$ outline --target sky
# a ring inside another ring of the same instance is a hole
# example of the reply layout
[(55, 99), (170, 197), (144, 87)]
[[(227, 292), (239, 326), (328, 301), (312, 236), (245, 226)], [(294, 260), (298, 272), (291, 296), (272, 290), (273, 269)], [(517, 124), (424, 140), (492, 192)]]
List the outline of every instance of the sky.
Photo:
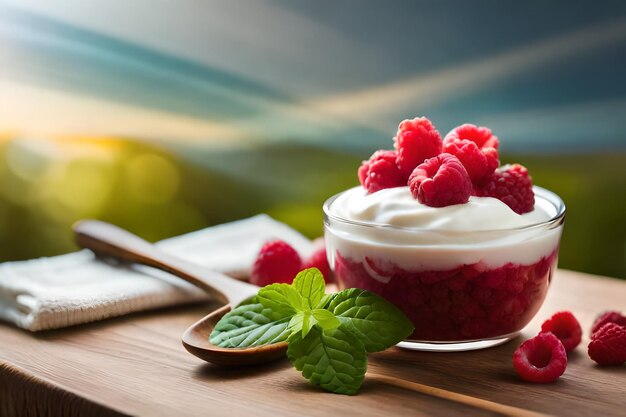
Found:
[(400, 120), (426, 114), (443, 133), (466, 121), (491, 127), (507, 146), (503, 151), (536, 153), (625, 151), (626, 139), (622, 122), (626, 117), (626, 2), (540, 1), (514, 2), (502, 1), (303, 1), (262, 0), (250, 1), (136, 0), (132, 1), (50, 0), (45, 2), (0, 0), (0, 131), (28, 135), (114, 135), (164, 143), (175, 147), (228, 148), (286, 141), (359, 152), (387, 145)]

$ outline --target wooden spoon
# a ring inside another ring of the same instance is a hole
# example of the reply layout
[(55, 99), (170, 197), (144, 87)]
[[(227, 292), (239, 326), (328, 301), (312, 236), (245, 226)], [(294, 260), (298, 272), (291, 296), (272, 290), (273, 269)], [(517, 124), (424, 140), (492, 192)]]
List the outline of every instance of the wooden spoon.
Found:
[(219, 365), (245, 365), (265, 363), (285, 357), (287, 346), (285, 342), (249, 348), (221, 348), (210, 343), (209, 336), (219, 319), (242, 301), (257, 294), (259, 287), (245, 282), (239, 281), (195, 264), (190, 263), (165, 253), (156, 246), (125, 230), (108, 223), (92, 220), (83, 220), (73, 226), (76, 242), (79, 246), (90, 249), (97, 255), (153, 267), (170, 273), (204, 290), (217, 300), (226, 304), (189, 327), (182, 336), (182, 342), (187, 351), (201, 359)]

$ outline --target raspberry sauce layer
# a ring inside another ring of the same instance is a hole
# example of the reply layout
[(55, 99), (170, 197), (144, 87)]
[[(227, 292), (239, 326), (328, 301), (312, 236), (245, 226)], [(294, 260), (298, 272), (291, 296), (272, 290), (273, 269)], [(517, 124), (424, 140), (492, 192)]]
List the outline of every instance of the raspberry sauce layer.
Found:
[(334, 257), (334, 273), (340, 288), (361, 288), (377, 293), (395, 304), (411, 319), (416, 329), (409, 339), (419, 341), (460, 341), (493, 338), (518, 332), (532, 319), (544, 301), (553, 272), (556, 267), (558, 247), (552, 252), (529, 265), (507, 263), (497, 268), (487, 269), (481, 264), (464, 265), (453, 269), (430, 271), (421, 270), (415, 271), (407, 270), (374, 254), (363, 261), (350, 259), (337, 251)]

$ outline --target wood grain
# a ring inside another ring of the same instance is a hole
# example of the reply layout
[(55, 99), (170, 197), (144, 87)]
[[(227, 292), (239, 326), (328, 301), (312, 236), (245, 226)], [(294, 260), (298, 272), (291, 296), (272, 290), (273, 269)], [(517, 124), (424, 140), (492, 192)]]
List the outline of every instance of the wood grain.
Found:
[[(559, 309), (571, 309), (578, 316), (585, 330), (589, 329), (595, 316), (606, 309), (626, 309), (626, 282), (560, 270), (556, 274), (545, 305), (520, 338), (504, 345), (480, 351), (452, 353), (414, 352), (396, 348), (369, 356), (369, 374), (358, 396), (349, 397), (324, 393), (311, 386), (284, 360), (271, 364), (249, 368), (221, 368), (204, 363), (186, 352), (181, 345), (180, 336), (189, 325), (215, 307), (209, 305), (134, 315), (99, 323), (35, 335), (0, 324), (0, 415), (92, 415), (185, 416), (206, 415), (253, 416), (315, 416), (344, 415), (375, 416), (390, 415), (435, 416), (463, 415), (472, 416), (495, 415), (623, 416), (626, 408), (626, 367), (598, 368), (586, 355), (587, 331), (581, 347), (571, 354), (566, 374), (554, 384), (540, 385), (525, 383), (516, 377), (511, 364), (512, 353), (522, 340), (535, 334), (543, 320)], [(487, 409), (447, 397), (447, 392), (496, 405)], [(37, 407), (38, 413), (20, 414), (20, 408)], [(26, 394), (19, 399), (14, 395), (19, 385)], [(19, 369), (21, 383), (14, 378), (15, 369)]]
[[(15, 416), (42, 417), (53, 416), (76, 417), (88, 415), (93, 417), (106, 416), (123, 417), (127, 414), (120, 413), (112, 409), (89, 401), (63, 389), (50, 382), (35, 376), (14, 365), (7, 363), (0, 363), (0, 416)], [(51, 408), (51, 404), (56, 405)]]

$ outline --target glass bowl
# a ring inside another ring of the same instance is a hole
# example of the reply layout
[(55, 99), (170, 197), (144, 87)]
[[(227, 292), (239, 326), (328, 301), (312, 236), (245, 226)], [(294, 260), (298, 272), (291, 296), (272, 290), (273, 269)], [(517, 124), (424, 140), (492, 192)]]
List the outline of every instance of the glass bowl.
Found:
[(396, 305), (412, 320), (416, 331), (398, 346), (405, 348), (438, 351), (456, 351), (486, 348), (506, 342), (516, 336), (532, 319), (543, 303), (556, 265), (566, 206), (557, 195), (540, 187), (534, 187), (536, 207), (541, 207), (551, 215), (549, 220), (519, 228), (496, 230), (467, 231), (437, 230), (401, 227), (348, 220), (334, 214), (333, 203), (341, 194), (331, 197), (324, 205), (325, 238), (329, 262), (340, 288), (360, 288), (377, 293)]

